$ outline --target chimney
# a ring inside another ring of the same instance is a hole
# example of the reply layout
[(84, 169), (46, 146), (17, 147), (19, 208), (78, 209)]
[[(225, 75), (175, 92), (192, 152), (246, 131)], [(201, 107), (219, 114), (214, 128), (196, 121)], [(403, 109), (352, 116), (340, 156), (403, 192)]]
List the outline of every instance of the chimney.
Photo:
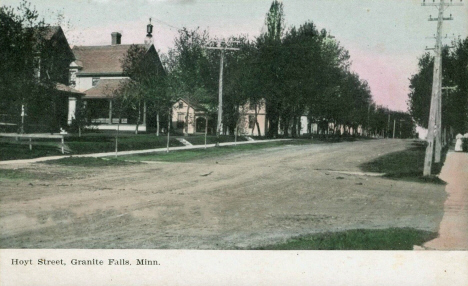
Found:
[(120, 45), (121, 43), (121, 36), (122, 36), (121, 34), (117, 32), (113, 32), (111, 35), (112, 39), (112, 45)]

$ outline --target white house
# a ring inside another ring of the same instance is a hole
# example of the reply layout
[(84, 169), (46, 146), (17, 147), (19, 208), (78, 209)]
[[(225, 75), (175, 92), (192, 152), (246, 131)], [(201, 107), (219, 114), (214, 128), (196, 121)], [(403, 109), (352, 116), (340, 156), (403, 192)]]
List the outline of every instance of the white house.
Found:
[[(111, 33), (111, 44), (102, 46), (74, 46), (72, 50), (76, 60), (70, 64), (69, 68), (70, 74), (70, 86), (86, 95), (82, 98), (91, 117), (91, 127), (101, 130), (113, 130), (117, 129), (118, 119), (113, 109), (114, 92), (129, 78), (124, 75), (121, 62), (131, 45), (121, 45), (121, 39), (122, 35), (117, 32)], [(163, 74), (164, 70), (152, 40), (152, 24), (147, 25), (147, 35), (144, 44), (137, 45), (146, 48), (146, 56), (145, 60), (151, 63), (154, 69), (158, 70), (158, 74)], [(125, 113), (121, 121), (120, 130), (135, 130), (138, 121), (139, 125), (139, 131), (146, 131), (146, 104), (143, 104), (143, 112), (139, 114), (129, 112)], [(76, 104), (76, 98), (70, 98), (69, 105), (68, 124), (75, 118)]]

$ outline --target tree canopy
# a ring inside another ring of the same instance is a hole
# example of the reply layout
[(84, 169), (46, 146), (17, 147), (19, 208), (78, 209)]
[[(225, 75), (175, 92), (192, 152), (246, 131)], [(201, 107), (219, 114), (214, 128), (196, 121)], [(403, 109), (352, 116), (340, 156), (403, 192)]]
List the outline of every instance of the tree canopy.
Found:
[[(465, 133), (468, 127), (468, 38), (455, 40), (452, 44), (454, 48), (450, 50), (446, 48), (443, 49), (442, 58), (443, 67), (442, 70), (443, 77), (442, 86), (455, 89), (444, 89), (442, 92), (442, 125), (453, 127), (456, 133), (460, 132)], [(427, 128), (430, 108), (434, 59), (428, 52), (420, 57), (418, 65), (419, 67), (418, 72), (410, 77), (410, 90), (408, 104), (410, 113), (416, 122), (420, 125)]]

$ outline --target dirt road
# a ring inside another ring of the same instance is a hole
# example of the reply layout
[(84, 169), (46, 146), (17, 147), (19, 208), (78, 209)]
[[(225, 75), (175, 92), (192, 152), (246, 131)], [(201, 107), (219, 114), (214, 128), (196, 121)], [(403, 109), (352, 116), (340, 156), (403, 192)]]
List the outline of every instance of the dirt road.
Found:
[(185, 163), (157, 163), (120, 167), (91, 168), (48, 165), (40, 163), (0, 167), (24, 169), (32, 174), (30, 179), (0, 181), (0, 248), (160, 248), (183, 249), (233, 249), (282, 242), (293, 236), (318, 232), (361, 228), (413, 227), (424, 230), (437, 231), (443, 214), (443, 206), (446, 196), (443, 185), (397, 181), (384, 178), (332, 172), (330, 171), (361, 172), (359, 165), (384, 154), (405, 149), (412, 142), (400, 140), (375, 140), (332, 144), (292, 145), (245, 152), (239, 154)]

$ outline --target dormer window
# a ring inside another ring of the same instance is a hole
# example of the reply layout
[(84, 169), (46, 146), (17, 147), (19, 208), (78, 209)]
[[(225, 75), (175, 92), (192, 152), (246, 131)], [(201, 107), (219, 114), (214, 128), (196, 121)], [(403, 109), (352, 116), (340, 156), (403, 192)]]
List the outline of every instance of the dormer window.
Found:
[(69, 74), (69, 85), (74, 88), (76, 85), (76, 77), (77, 69), (70, 69)]
[(100, 79), (101, 78), (95, 77), (93, 77), (92, 80), (92, 85), (93, 87), (97, 85)]

